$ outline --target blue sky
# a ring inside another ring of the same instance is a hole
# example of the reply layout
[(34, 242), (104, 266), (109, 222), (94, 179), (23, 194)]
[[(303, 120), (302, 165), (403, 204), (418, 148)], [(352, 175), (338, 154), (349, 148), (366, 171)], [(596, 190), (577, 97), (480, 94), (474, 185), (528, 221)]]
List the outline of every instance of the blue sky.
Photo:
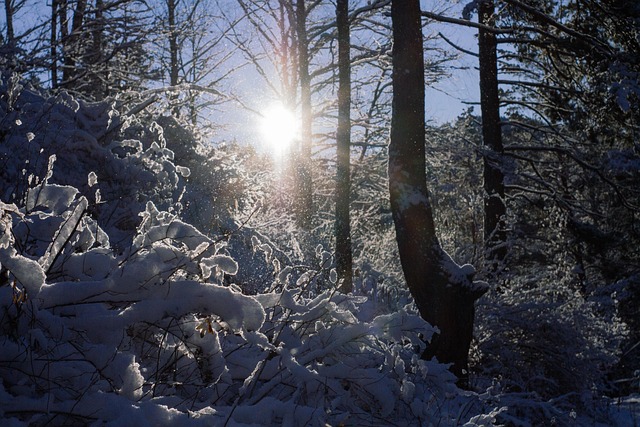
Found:
[[(427, 121), (431, 123), (440, 123), (452, 120), (469, 107), (461, 101), (476, 102), (479, 98), (479, 90), (475, 58), (464, 55), (452, 64), (458, 68), (467, 66), (466, 70), (456, 69), (450, 77), (444, 79), (433, 87), (427, 87), (425, 104), (426, 102)], [(231, 111), (227, 111), (222, 114), (216, 113), (215, 119), (227, 125), (228, 135), (224, 139), (231, 139), (235, 136), (238, 141), (245, 139), (255, 140), (258, 126), (258, 118), (253, 114), (244, 113), (237, 117)], [(472, 29), (456, 26), (449, 24), (444, 25), (433, 23), (428, 26), (426, 31), (441, 31), (453, 42), (465, 48), (473, 51), (477, 50), (476, 31)], [(41, 2), (36, 0), (27, 0), (23, 9), (16, 18), (15, 26), (19, 33), (19, 27), (26, 25), (30, 26), (38, 22), (44, 22), (49, 18), (50, 6), (43, 6)], [(257, 108), (264, 108), (268, 95), (266, 88), (260, 89), (257, 79), (252, 78), (248, 79), (241, 75), (232, 78), (230, 82), (232, 87), (236, 85), (243, 86), (249, 85), (249, 92), (251, 96), (255, 96), (255, 100), (246, 100), (251, 105)], [(460, 17), (460, 12), (465, 2), (456, 1), (444, 2), (440, 0), (422, 0), (423, 9), (432, 11), (441, 12), (449, 16)], [(0, 27), (4, 32), (4, 13), (0, 17)]]
[[(427, 87), (425, 104), (427, 119), (439, 123), (454, 119), (470, 106), (461, 102), (479, 102), (479, 85), (477, 65), (477, 58), (462, 53), (459, 58), (451, 64), (454, 68), (450, 77), (444, 79), (433, 88)], [(426, 31), (441, 32), (452, 42), (468, 51), (477, 52), (477, 29), (449, 24), (432, 23), (427, 26)], [(469, 0), (458, 0), (449, 2), (438, 0), (422, 0), (421, 5), (424, 10), (431, 11), (455, 18), (461, 18), (461, 10)], [(454, 49), (442, 41), (444, 46), (452, 50)]]

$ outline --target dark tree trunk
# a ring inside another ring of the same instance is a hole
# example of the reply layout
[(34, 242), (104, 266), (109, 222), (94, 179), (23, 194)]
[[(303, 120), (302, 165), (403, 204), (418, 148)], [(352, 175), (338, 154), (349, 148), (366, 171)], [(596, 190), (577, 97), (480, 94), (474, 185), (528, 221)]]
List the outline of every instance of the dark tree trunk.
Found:
[[(489, 274), (496, 273), (506, 256), (506, 232), (504, 222), (504, 216), (506, 212), (504, 201), (504, 175), (501, 168), (501, 162), (503, 151), (500, 120), (498, 83), (497, 46), (495, 33), (480, 28), (479, 33), (479, 62), (483, 144), (485, 149), (484, 162), (484, 226), (485, 258)], [(479, 16), (479, 23), (489, 26), (494, 26), (494, 4), (492, 0), (484, 0), (479, 2), (478, 10)]]
[(422, 317), (441, 331), (433, 337), (422, 357), (428, 358), (435, 357), (442, 363), (452, 363), (452, 372), (458, 376), (461, 385), (466, 385), (469, 348), (472, 336), (474, 316), (474, 303), (486, 290), (485, 286), (472, 282), (473, 267), (460, 268), (440, 246), (435, 231), (435, 226), (426, 183), (425, 140), (424, 73), (423, 49), (419, 0), (394, 0), (392, 4), (393, 44), (393, 106), (391, 136), (389, 148), (389, 180), (391, 205), (400, 257), (405, 279)]
[(350, 222), (350, 135), (351, 131), (350, 114), (351, 95), (350, 58), (350, 33), (348, 12), (349, 0), (337, 0), (336, 10), (338, 37), (338, 66), (339, 72), (337, 145), (336, 210), (335, 234), (336, 238), (336, 261), (338, 277), (341, 291), (347, 293), (352, 291), (352, 256)]
[(57, 51), (57, 42), (58, 44), (57, 35), (58, 9), (58, 0), (52, 0), (51, 9), (51, 31), (50, 44), (51, 66), (51, 88), (56, 89), (58, 85), (58, 74)]
[[(179, 55), (178, 34), (177, 30), (176, 13), (177, 4), (176, 0), (167, 0), (168, 20), (169, 31), (168, 35), (169, 41), (169, 83), (173, 88), (179, 84), (179, 63), (178, 65)], [(180, 110), (178, 105), (173, 105), (172, 110), (172, 114), (178, 118)], [(178, 97), (176, 93), (170, 97), (171, 103), (176, 104)]]
[(67, 13), (68, 7), (68, 0), (57, 0), (58, 8), (58, 13), (60, 28), (60, 35), (63, 43), (69, 35), (68, 28), (68, 17)]
[[(62, 79), (61, 83), (58, 79), (56, 86), (64, 86), (64, 62), (67, 55), (68, 45), (69, 39), (68, 16), (68, 0), (56, 0), (59, 23), (60, 32), (60, 36), (58, 42), (61, 52), (61, 57)], [(58, 69), (56, 65), (56, 74)]]
[(65, 47), (65, 43), (69, 37), (68, 26), (68, 15), (67, 17), (68, 1), (66, 0), (57, 0), (57, 6), (58, 16), (60, 28), (60, 41), (62, 44), (64, 51)]
[(100, 100), (108, 95), (108, 70), (105, 63), (104, 44), (104, 33), (105, 29), (104, 10), (104, 4), (103, 0), (95, 0), (94, 22), (92, 24), (92, 49), (87, 53), (85, 61), (88, 66), (92, 68), (91, 73), (91, 86), (88, 90), (94, 94), (95, 99)]
[(297, 166), (297, 183), (298, 187), (297, 198), (297, 223), (303, 230), (310, 230), (313, 209), (312, 194), (311, 156), (312, 130), (311, 89), (311, 78), (309, 72), (309, 63), (308, 40), (306, 25), (307, 14), (305, 0), (297, 0), (296, 7), (296, 27), (298, 54), (298, 73), (300, 88), (301, 116), (301, 136), (299, 158)]
[(15, 36), (13, 23), (14, 9), (14, 0), (4, 0), (5, 8), (6, 30), (6, 41), (8, 45), (14, 45), (15, 41)]
[[(76, 74), (76, 67), (77, 59), (80, 54), (80, 46), (81, 42), (85, 11), (86, 10), (87, 0), (77, 0), (76, 8), (73, 15), (71, 31), (68, 36), (63, 39), (64, 49), (63, 83), (68, 87), (72, 82), (72, 80)], [(66, 11), (65, 14), (65, 23), (60, 25), (66, 26)]]

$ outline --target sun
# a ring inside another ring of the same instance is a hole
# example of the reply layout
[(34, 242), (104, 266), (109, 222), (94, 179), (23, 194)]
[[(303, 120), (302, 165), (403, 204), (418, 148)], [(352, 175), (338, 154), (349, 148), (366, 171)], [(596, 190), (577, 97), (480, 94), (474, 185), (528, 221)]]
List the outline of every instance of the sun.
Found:
[(265, 147), (274, 154), (280, 155), (284, 153), (297, 137), (299, 129), (298, 121), (292, 111), (286, 108), (281, 104), (274, 104), (262, 112), (262, 117), (260, 123), (260, 128)]

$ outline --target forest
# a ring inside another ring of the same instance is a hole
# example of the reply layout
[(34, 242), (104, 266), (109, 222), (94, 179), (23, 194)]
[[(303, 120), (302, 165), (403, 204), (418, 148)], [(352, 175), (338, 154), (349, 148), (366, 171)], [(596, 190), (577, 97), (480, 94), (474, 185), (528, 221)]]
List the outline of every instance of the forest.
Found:
[(640, 3), (634, 0), (4, 0), (0, 19), (0, 426), (640, 426)]

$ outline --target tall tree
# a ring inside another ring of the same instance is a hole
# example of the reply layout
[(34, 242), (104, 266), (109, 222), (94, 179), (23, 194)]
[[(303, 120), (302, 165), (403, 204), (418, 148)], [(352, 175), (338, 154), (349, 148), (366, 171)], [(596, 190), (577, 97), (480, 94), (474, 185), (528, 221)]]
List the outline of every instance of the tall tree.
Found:
[(305, 0), (296, 0), (296, 26), (298, 61), (298, 74), (300, 89), (301, 132), (299, 157), (297, 167), (298, 198), (297, 217), (298, 224), (302, 229), (310, 230), (313, 211), (311, 163), (312, 147), (312, 119), (313, 121), (311, 98), (311, 77), (309, 71), (309, 44), (307, 28), (307, 11)]
[(138, 0), (107, 1), (103, 0), (80, 0), (72, 2), (65, 0), (55, 0), (51, 7), (51, 31), (49, 39), (51, 45), (47, 49), (50, 55), (47, 62), (53, 88), (61, 87), (83, 97), (98, 100), (132, 88), (139, 89), (149, 79), (148, 54), (144, 47), (149, 33), (149, 10)]
[[(176, 87), (179, 83), (179, 53), (178, 28), (176, 15), (178, 3), (178, 0), (167, 0), (167, 23), (168, 25), (167, 34), (169, 45), (169, 85), (172, 87)], [(176, 101), (178, 97), (178, 94), (174, 92), (171, 97), (172, 113), (175, 117), (178, 117), (180, 113), (180, 109)]]
[(15, 0), (4, 0), (5, 9), (6, 31), (6, 43), (10, 45), (15, 44), (15, 33), (14, 29), (13, 20), (16, 11), (20, 6), (20, 4), (24, 4), (24, 0), (17, 4)]
[(57, 53), (58, 37), (57, 28), (59, 9), (59, 0), (52, 0), (51, 7), (51, 21), (50, 44), (50, 69), (51, 87), (56, 90), (58, 83), (58, 68)]
[[(229, 96), (222, 93), (221, 83), (231, 72), (225, 63), (233, 54), (233, 50), (220, 46), (228, 41), (227, 37), (237, 24), (237, 20), (225, 20), (219, 4), (208, 0), (164, 0), (159, 3), (162, 7), (154, 8), (152, 13), (155, 26), (149, 31), (148, 46), (152, 46), (154, 66), (154, 79), (159, 80), (160, 87), (151, 91), (162, 94), (165, 101), (164, 107), (183, 123), (196, 127), (202, 132), (206, 128), (214, 128), (218, 126), (211, 119), (213, 110), (216, 106), (229, 100)], [(234, 65), (232, 69), (240, 66)]]
[(495, 26), (494, 5), (493, 0), (481, 0), (478, 5), (478, 20), (481, 25), (478, 36), (479, 54), (479, 73), (482, 120), (482, 130), (483, 144), (485, 149), (484, 156), (483, 184), (484, 192), (484, 224), (485, 260), (489, 274), (495, 273), (507, 254), (504, 218), (506, 211), (505, 202), (504, 175), (501, 167), (503, 150), (502, 136), (500, 118), (500, 106), (498, 80), (497, 43), (495, 33), (487, 28)]
[(393, 107), (388, 169), (390, 200), (400, 258), (405, 279), (422, 317), (439, 329), (423, 354), (425, 358), (436, 357), (439, 361), (452, 364), (452, 372), (457, 375), (462, 385), (466, 384), (469, 348), (472, 337), (475, 307), (474, 303), (486, 290), (486, 285), (473, 281), (474, 269), (470, 266), (459, 267), (441, 247), (438, 240), (426, 183), (425, 140), (425, 104), (423, 43), (419, 0), (393, 0), (391, 9), (393, 33)]
[(505, 145), (506, 154), (518, 162), (518, 188), (528, 190), (534, 201), (543, 201), (545, 216), (554, 209), (561, 213), (562, 225), (551, 240), (564, 239), (556, 247), (569, 248), (560, 259), (573, 268), (569, 285), (576, 287), (585, 298), (602, 293), (601, 288), (615, 282), (627, 284), (628, 298), (620, 308), (620, 314), (631, 330), (622, 362), (627, 375), (640, 367), (638, 314), (640, 289), (631, 277), (638, 272), (638, 213), (640, 209), (637, 175), (621, 173), (621, 158), (625, 158), (624, 164), (638, 163), (637, 136), (640, 129), (640, 64), (637, 53), (640, 48), (640, 8), (637, 1), (623, 0), (602, 1), (576, 0), (538, 4), (515, 0), (506, 0), (502, 13), (519, 31), (504, 42), (517, 42), (508, 50), (513, 79), (507, 82), (516, 85), (518, 92), (505, 102), (519, 105), (540, 122), (534, 123), (522, 117), (511, 117), (508, 123), (538, 138), (520, 138), (518, 143)]
[(87, 39), (86, 35), (83, 31), (83, 26), (87, 4), (87, 0), (77, 0), (75, 7), (70, 31), (68, 35), (62, 39), (64, 54), (62, 84), (68, 87), (74, 84), (73, 80), (77, 73), (77, 63), (82, 51), (82, 46)]
[(323, 45), (328, 44), (328, 38), (322, 38), (322, 32), (310, 33), (309, 28), (311, 20), (309, 16), (323, 3), (300, 0), (276, 0), (268, 1), (246, 0), (236, 0), (244, 13), (244, 20), (250, 24), (253, 37), (247, 37), (246, 33), (235, 29), (230, 32), (230, 39), (238, 48), (280, 102), (293, 111), (297, 109), (300, 118), (299, 137), (292, 164), (295, 176), (295, 197), (293, 204), (296, 222), (301, 230), (310, 230), (313, 213), (312, 151), (313, 143), (313, 122), (314, 116), (312, 98), (314, 93), (311, 60), (318, 50), (318, 44)]
[(349, 292), (353, 289), (352, 278), (352, 259), (350, 213), (350, 140), (351, 128), (350, 111), (351, 105), (350, 101), (351, 95), (350, 45), (349, 0), (337, 0), (336, 9), (338, 40), (338, 56), (339, 78), (338, 101), (337, 156), (336, 199), (336, 220), (335, 227), (336, 249), (336, 260), (338, 277), (341, 284), (340, 289), (344, 292)]
[(168, 37), (169, 43), (169, 54), (170, 58), (169, 69), (169, 83), (172, 87), (178, 85), (179, 81), (179, 71), (178, 56), (179, 54), (176, 15), (177, 5), (177, 0), (167, 0)]

